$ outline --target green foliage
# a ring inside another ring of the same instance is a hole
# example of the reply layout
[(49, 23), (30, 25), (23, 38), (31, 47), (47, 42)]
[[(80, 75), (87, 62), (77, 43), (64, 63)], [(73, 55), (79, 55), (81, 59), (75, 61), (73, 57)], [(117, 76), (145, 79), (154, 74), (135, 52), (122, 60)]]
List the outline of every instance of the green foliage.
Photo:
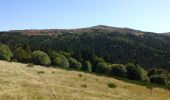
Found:
[(27, 67), (34, 67), (34, 64), (33, 63), (29, 63), (28, 62)]
[(141, 81), (144, 81), (149, 82), (149, 77), (147, 75), (148, 72), (144, 69), (142, 67), (140, 68), (141, 74)]
[(68, 56), (69, 58), (70, 54), (71, 53), (63, 52), (58, 53), (54, 51), (49, 51), (49, 55), (52, 60), (52, 63), (53, 65), (62, 67), (67, 68), (69, 67), (69, 63), (68, 60), (64, 55)]
[(106, 75), (110, 73), (111, 69), (110, 65), (106, 63), (98, 63), (97, 67), (96, 68), (96, 73), (106, 74)]
[(75, 51), (73, 55), (73, 57), (79, 61), (83, 61), (82, 55), (80, 49), (79, 49)]
[(18, 60), (16, 61), (22, 62), (26, 62), (30, 61), (31, 57), (31, 56), (30, 52), (29, 52), (25, 50), (21, 47), (19, 47), (15, 49), (14, 52), (14, 58)]
[(108, 87), (111, 88), (116, 88), (117, 86), (113, 83), (108, 83)]
[(70, 67), (69, 66), (69, 63), (67, 59), (64, 55), (58, 54), (57, 54), (53, 60), (52, 60), (54, 65), (60, 66), (66, 68)]
[(168, 74), (168, 71), (164, 70), (160, 68), (152, 68), (152, 69), (148, 71), (148, 75), (149, 77), (154, 75), (167, 74)]
[(70, 69), (71, 68), (80, 70), (81, 68), (82, 70), (82, 64), (75, 59), (73, 58), (69, 58)]
[(166, 76), (164, 75), (154, 75), (150, 77), (150, 82), (153, 83), (165, 85), (168, 85), (169, 83), (169, 82)]
[(69, 52), (61, 51), (60, 54), (63, 55), (67, 58), (71, 57), (73, 55), (72, 52)]
[(116, 65), (112, 65), (111, 73), (109, 74), (121, 77), (126, 77), (127, 75), (127, 73), (126, 66), (121, 64), (114, 64)]
[(48, 54), (42, 51), (34, 51), (32, 54), (32, 62), (35, 62), (33, 63), (47, 66), (51, 64), (51, 61), (48, 55), (46, 55)]
[[(94, 60), (94, 56), (98, 56), (104, 58), (106, 62), (112, 63), (116, 63), (125, 64), (131, 62), (138, 64), (142, 66), (147, 66), (148, 68), (152, 68), (158, 66), (165, 69), (170, 70), (170, 51), (169, 53), (170, 47), (170, 38), (163, 35), (156, 34), (152, 33), (142, 32), (138, 32), (141, 34), (135, 34), (133, 33), (139, 33), (135, 31), (127, 29), (118, 31), (114, 31), (112, 32), (106, 28), (106, 30), (95, 29), (72, 30), (74, 31), (68, 30), (58, 30), (56, 31), (52, 30), (40, 31), (36, 31), (38, 35), (31, 35), (32, 31), (27, 31), (27, 35), (20, 33), (24, 33), (24, 31), (6, 32), (1, 32), (0, 37), (0, 43), (8, 44), (12, 51), (14, 52), (16, 47), (18, 47), (19, 44), (24, 50), (29, 51), (25, 49), (28, 47), (32, 51), (38, 50), (47, 52), (48, 51), (53, 51), (51, 50), (67, 52), (71, 53), (71, 56), (70, 54), (66, 55), (62, 54), (68, 58), (73, 57), (80, 61), (84, 60), (85, 61), (90, 60), (91, 62), (94, 66), (94, 70), (93, 70), (95, 73), (95, 67), (98, 65), (92, 60)], [(72, 56), (72, 53), (78, 53), (77, 56)]]
[(84, 61), (83, 64), (82, 69), (83, 71), (92, 72), (92, 65), (90, 61)]
[(13, 57), (13, 53), (12, 52), (8, 46), (9, 45), (1, 44), (0, 45), (0, 58), (1, 60), (5, 60), (10, 61), (11, 57)]
[(147, 72), (142, 68), (138, 65), (135, 65), (131, 63), (127, 64), (127, 68), (126, 66), (127, 72), (127, 78), (133, 80), (146, 81), (148, 81)]
[(95, 72), (96, 72), (96, 68), (99, 63), (105, 63), (105, 60), (101, 57), (95, 56), (92, 60), (93, 68), (92, 66), (92, 71)]

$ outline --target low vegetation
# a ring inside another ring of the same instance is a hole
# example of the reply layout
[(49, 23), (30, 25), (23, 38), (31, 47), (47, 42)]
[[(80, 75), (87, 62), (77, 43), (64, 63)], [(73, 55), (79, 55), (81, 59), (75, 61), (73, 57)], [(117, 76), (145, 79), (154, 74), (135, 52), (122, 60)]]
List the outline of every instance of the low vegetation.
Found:
[[(145, 86), (135, 84), (134, 85), (132, 81), (128, 83), (121, 80), (117, 80), (117, 79), (104, 76), (101, 75), (99, 76), (95, 74), (85, 73), (77, 71), (61, 69), (62, 68), (45, 67), (34, 65), (34, 67), (27, 67), (27, 64), (23, 64), (11, 62), (0, 61), (0, 85), (1, 89), (0, 94), (0, 99), (3, 100), (68, 100), (72, 99), (79, 100), (89, 99), (106, 100), (157, 100), (169, 100), (170, 96), (170, 91), (167, 90), (162, 88)], [(77, 76), (79, 75), (83, 75), (81, 77)], [(42, 74), (38, 74), (38, 72), (40, 73)], [(56, 73), (51, 73), (54, 72)]]
[(117, 86), (113, 83), (108, 83), (108, 87), (111, 88), (116, 88)]
[(27, 67), (34, 67), (34, 64), (33, 63), (29, 63), (28, 62)]
[(10, 61), (10, 60), (13, 56), (13, 54), (8, 46), (9, 45), (1, 44), (0, 45), (0, 58), (1, 60), (5, 60)]
[(33, 63), (46, 66), (51, 64), (51, 60), (47, 54), (48, 53), (46, 53), (42, 51), (34, 51), (32, 54), (32, 61)]

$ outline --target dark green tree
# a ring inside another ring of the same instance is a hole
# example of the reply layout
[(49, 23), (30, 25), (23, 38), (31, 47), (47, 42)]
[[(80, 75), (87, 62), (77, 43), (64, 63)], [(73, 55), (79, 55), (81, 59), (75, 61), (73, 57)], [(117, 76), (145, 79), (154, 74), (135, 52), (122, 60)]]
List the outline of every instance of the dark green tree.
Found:
[(127, 64), (127, 68), (126, 66), (127, 72), (127, 78), (133, 80), (147, 81), (148, 81), (147, 73), (143, 68), (138, 65), (132, 64), (134, 63), (131, 63)]
[(125, 65), (119, 64), (114, 64), (116, 65), (112, 65), (111, 73), (109, 74), (121, 77), (126, 77), (127, 75), (127, 71)]
[(23, 62), (29, 62), (31, 59), (31, 53), (30, 52), (25, 50), (21, 47), (19, 47), (15, 49), (14, 52), (14, 58), (18, 60), (16, 61)]
[(92, 68), (92, 72), (96, 72), (96, 68), (99, 63), (105, 63), (105, 60), (101, 57), (95, 56), (92, 60), (93, 67)]
[(98, 63), (98, 65), (96, 67), (96, 73), (106, 74), (106, 75), (110, 73), (111, 69), (110, 65), (106, 63)]
[(166, 76), (164, 75), (154, 75), (150, 77), (150, 82), (153, 83), (159, 84), (168, 85), (169, 83), (169, 82)]
[(148, 75), (149, 77), (155, 75), (166, 74), (170, 73), (169, 72), (160, 68), (152, 68), (152, 69), (148, 71)]

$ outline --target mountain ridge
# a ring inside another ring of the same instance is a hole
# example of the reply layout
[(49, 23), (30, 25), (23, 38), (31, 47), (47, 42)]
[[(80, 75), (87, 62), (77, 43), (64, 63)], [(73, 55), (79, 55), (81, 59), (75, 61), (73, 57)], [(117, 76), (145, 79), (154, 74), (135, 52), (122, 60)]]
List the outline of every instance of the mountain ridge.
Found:
[[(11, 30), (6, 32), (18, 32), (29, 35), (53, 35), (56, 33), (66, 32), (71, 33), (69, 32), (73, 33), (72, 32), (78, 33), (91, 32), (93, 32), (100, 31), (114, 33), (112, 32), (117, 32), (125, 34), (129, 33), (131, 34), (140, 35), (144, 35), (142, 34), (147, 33), (143, 31), (142, 31), (129, 28), (115, 27), (103, 25), (98, 25), (94, 26), (82, 28), (68, 29), (36, 29), (20, 30)], [(155, 32), (146, 32), (148, 33), (153, 33)]]

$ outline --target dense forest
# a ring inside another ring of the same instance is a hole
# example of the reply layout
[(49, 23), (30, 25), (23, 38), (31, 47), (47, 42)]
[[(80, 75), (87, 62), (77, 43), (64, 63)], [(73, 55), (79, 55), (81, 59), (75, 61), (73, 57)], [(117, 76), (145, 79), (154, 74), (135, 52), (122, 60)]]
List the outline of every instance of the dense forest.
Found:
[[(147, 81), (150, 77), (150, 81), (157, 82), (157, 79), (161, 79), (165, 76), (169, 78), (170, 64), (170, 37), (165, 35), (155, 33), (138, 31), (126, 28), (119, 28), (104, 26), (97, 26), (88, 28), (67, 30), (59, 30), (55, 29), (47, 30), (28, 30), (18, 31), (0, 32), (0, 44), (1, 42), (0, 58), (5, 60), (12, 61), (16, 61), (26, 63), (32, 62), (36, 64), (45, 65), (47, 66), (52, 65), (62, 66), (66, 68), (68, 67), (76, 69), (95, 72), (105, 74), (111, 74), (122, 77), (126, 77), (133, 80), (138, 80)], [(160, 82), (164, 84), (170, 84), (163, 78)], [(4, 55), (8, 57), (1, 56), (5, 51), (9, 53)], [(149, 69), (149, 72), (145, 71)]]

